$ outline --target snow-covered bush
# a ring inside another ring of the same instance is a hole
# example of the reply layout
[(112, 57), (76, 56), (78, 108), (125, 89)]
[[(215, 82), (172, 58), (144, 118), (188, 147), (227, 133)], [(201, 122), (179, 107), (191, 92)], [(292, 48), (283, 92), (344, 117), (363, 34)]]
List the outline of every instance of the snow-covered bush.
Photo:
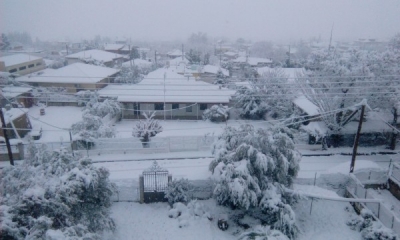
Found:
[(178, 180), (175, 179), (171, 182), (168, 184), (168, 188), (165, 192), (165, 198), (167, 198), (170, 205), (172, 206), (174, 203), (179, 202), (188, 203), (191, 199), (192, 197), (190, 192), (193, 188), (192, 184), (190, 183), (188, 179), (184, 179), (182, 178)]
[(250, 125), (242, 125), (238, 129), (231, 127), (227, 127), (224, 132), (213, 146), (213, 153), (215, 158), (210, 164), (210, 169), (216, 182), (216, 186), (213, 194), (219, 204), (241, 209), (258, 209), (269, 216), (267, 224), (271, 225), (274, 229), (278, 229), (291, 238), (295, 237), (298, 231), (295, 222), (295, 215), (290, 205), (292, 199), (289, 195), (285, 193), (285, 188), (290, 187), (299, 170), (300, 153), (296, 150), (287, 128), (278, 128), (260, 129), (256, 130)]
[(149, 147), (149, 144), (150, 138), (161, 132), (162, 132), (163, 129), (159, 121), (154, 119), (155, 115), (154, 111), (149, 117), (144, 111), (143, 113), (143, 117), (144, 115), (145, 119), (138, 122), (136, 124), (133, 128), (133, 130), (132, 134), (134, 137), (138, 137), (142, 143), (143, 147), (145, 148)]
[(374, 220), (372, 212), (369, 210), (364, 208), (361, 212), (361, 216), (354, 215), (345, 223), (353, 230), (360, 231), (364, 240), (394, 240), (399, 239), (397, 235), (390, 229), (382, 225), (381, 223)]
[(289, 240), (289, 238), (281, 232), (282, 231), (272, 229), (268, 226), (263, 226), (259, 225), (243, 233), (239, 236), (238, 240), (249, 240), (253, 239), (262, 240)]
[(101, 138), (111, 138), (115, 136), (115, 130), (110, 124), (106, 123), (104, 123), (101, 117), (90, 114), (88, 111), (85, 111), (82, 116), (83, 120), (79, 122), (72, 125), (71, 127), (71, 131), (73, 134), (78, 136), (78, 138), (88, 141), (94, 141), (94, 139)]
[(180, 229), (181, 228), (189, 225), (189, 219), (194, 218), (206, 218), (211, 221), (212, 217), (208, 209), (201, 203), (196, 200), (192, 200), (186, 205), (180, 202), (174, 203), (172, 209), (169, 210), (169, 217), (172, 218), (178, 219)]
[(84, 107), (83, 110), (95, 116), (103, 118), (108, 115), (111, 118), (118, 120), (120, 120), (122, 116), (122, 109), (120, 103), (115, 100), (111, 99), (106, 99), (101, 101), (99, 96), (97, 92), (89, 91), (84, 91), (77, 93), (78, 99), (78, 105)]
[(212, 122), (226, 122), (229, 116), (229, 109), (227, 106), (219, 105), (213, 105), (211, 108), (207, 109), (203, 112), (203, 119), (205, 120), (209, 120)]
[(99, 239), (102, 231), (110, 231), (115, 229), (114, 221), (109, 216), (109, 209), (112, 203), (111, 196), (115, 188), (109, 180), (109, 173), (107, 169), (94, 167), (89, 159), (81, 159), (62, 149), (54, 152), (48, 151), (45, 146), (36, 147), (32, 145), (29, 149), (29, 153), (24, 162), (18, 165), (2, 168), (2, 177), (0, 181), (2, 188), (1, 194), (0, 219), (1, 226), (0, 235), (2, 239)]

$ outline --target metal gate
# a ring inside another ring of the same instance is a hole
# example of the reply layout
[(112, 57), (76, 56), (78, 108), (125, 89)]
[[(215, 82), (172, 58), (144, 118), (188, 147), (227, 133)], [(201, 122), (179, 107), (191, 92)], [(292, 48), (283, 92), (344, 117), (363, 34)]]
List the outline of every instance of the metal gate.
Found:
[(139, 179), (140, 187), (140, 201), (146, 203), (168, 201), (165, 197), (165, 192), (168, 188), (168, 184), (171, 180), (171, 176), (166, 169), (160, 167), (156, 161), (154, 161), (153, 165), (148, 169), (143, 172)]

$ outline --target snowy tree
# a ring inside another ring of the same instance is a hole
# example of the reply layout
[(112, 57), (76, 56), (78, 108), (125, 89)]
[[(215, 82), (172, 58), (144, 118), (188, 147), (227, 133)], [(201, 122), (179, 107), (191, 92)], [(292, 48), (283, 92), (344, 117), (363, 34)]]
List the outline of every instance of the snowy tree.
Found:
[(80, 59), (83, 63), (97, 66), (106, 67), (103, 62), (92, 58), (92, 57), (88, 58), (82, 58)]
[(150, 138), (155, 136), (159, 133), (162, 132), (163, 129), (159, 121), (154, 119), (155, 115), (154, 111), (150, 116), (143, 112), (143, 115), (145, 119), (138, 122), (136, 124), (133, 129), (132, 135), (139, 138), (144, 148), (148, 148), (149, 146)]
[(190, 49), (189, 53), (186, 54), (186, 58), (187, 58), (190, 64), (200, 64), (201, 60), (200, 52), (196, 51), (192, 49)]
[(130, 55), (130, 60), (137, 59), (141, 58), (140, 57), (140, 54), (137, 48), (133, 47), (132, 47)]
[(72, 125), (71, 128), (71, 132), (75, 135), (86, 144), (87, 149), (97, 138), (111, 138), (115, 136), (115, 129), (108, 123), (103, 122), (102, 118), (98, 116), (92, 115), (89, 111), (84, 111), (82, 118), (83, 120), (79, 122)]
[(241, 240), (250, 240), (254, 239), (261, 240), (289, 240), (289, 238), (281, 232), (282, 231), (272, 229), (268, 226), (262, 226), (258, 225), (252, 229), (246, 231), (240, 235), (238, 239)]
[(104, 99), (102, 102), (97, 92), (91, 91), (83, 91), (78, 93), (78, 106), (83, 106), (83, 111), (92, 115), (97, 116), (104, 119), (107, 115), (111, 119), (117, 120), (117, 121), (121, 119), (122, 115), (122, 109), (120, 104), (118, 101), (111, 99)]
[(267, 111), (268, 110), (268, 106), (264, 99), (259, 93), (258, 89), (254, 88), (252, 86), (248, 87), (243, 87), (237, 90), (234, 96), (234, 99), (236, 107), (240, 108), (240, 115), (245, 118), (250, 119), (262, 119)]
[(117, 83), (125, 83), (134, 84), (138, 83), (143, 79), (143, 75), (141, 70), (138, 66), (134, 65), (131, 66), (133, 67), (122, 67), (120, 72), (118, 76), (115, 78), (114, 82)]
[(203, 120), (209, 120), (213, 122), (224, 122), (228, 120), (229, 114), (229, 107), (221, 105), (213, 105), (211, 108), (207, 109), (203, 112)]
[(279, 118), (287, 118), (293, 114), (292, 107), (295, 92), (288, 80), (288, 77), (282, 69), (278, 68), (264, 72), (262, 76), (258, 78), (251, 81), (252, 88), (257, 90), (257, 94), (262, 96), (264, 101), (268, 106), (268, 115), (274, 119)]
[(300, 88), (307, 99), (317, 106), (322, 113), (329, 112), (333, 114), (324, 114), (320, 116), (330, 131), (327, 134), (334, 136), (333, 141), (334, 147), (340, 139), (341, 131), (346, 123), (348, 123), (348, 118), (352, 111), (351, 107), (362, 101), (362, 99), (368, 98), (368, 91), (363, 91), (364, 82), (369, 81), (373, 75), (367, 63), (367, 53), (353, 50), (344, 56), (337, 53), (327, 53), (324, 55), (315, 55), (319, 58), (315, 60), (317, 67), (313, 72), (309, 72), (304, 76), (297, 79)]
[(0, 50), (9, 50), (10, 48), (10, 42), (6, 34), (2, 33), (1, 37), (0, 46)]
[(292, 239), (297, 233), (297, 228), (295, 224), (295, 215), (290, 205), (293, 199), (285, 192), (285, 188), (291, 187), (293, 180), (297, 175), (299, 168), (300, 154), (295, 148), (293, 140), (289, 136), (289, 130), (285, 128), (260, 129), (256, 130), (250, 125), (242, 125), (238, 129), (231, 127), (227, 127), (224, 132), (218, 139), (213, 148), (214, 159), (209, 166), (216, 184), (213, 194), (219, 204), (247, 210), (252, 209), (256, 209), (262, 212), (264, 216), (269, 216), (264, 221), (274, 228), (279, 230)]
[(227, 83), (228, 81), (227, 82), (227, 77), (224, 75), (221, 69), (220, 68), (217, 72), (216, 77), (216, 81), (215, 79), (214, 84), (221, 84), (223, 85)]
[[(111, 196), (114, 191), (115, 187), (109, 180), (109, 172), (104, 168), (95, 168), (89, 159), (81, 159), (64, 150), (48, 151), (44, 145), (40, 146), (30, 145), (29, 154), (21, 164), (3, 168), (0, 182), (2, 186), (0, 212), (0, 235), (2, 239), (100, 239), (103, 231), (113, 231), (115, 227), (114, 221), (110, 218)], [(51, 238), (57, 236), (59, 238)]]

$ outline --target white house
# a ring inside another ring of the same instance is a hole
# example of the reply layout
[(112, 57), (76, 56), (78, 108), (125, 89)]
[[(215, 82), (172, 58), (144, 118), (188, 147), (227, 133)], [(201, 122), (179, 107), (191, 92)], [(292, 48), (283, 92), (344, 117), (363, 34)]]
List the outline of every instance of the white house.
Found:
[(265, 58), (247, 57), (242, 56), (233, 60), (232, 62), (237, 64), (241, 64), (248, 63), (250, 66), (255, 67), (260, 67), (269, 66), (272, 64), (272, 60), (270, 59)]
[(117, 64), (119, 64), (127, 60), (128, 58), (123, 55), (119, 54), (96, 49), (91, 50), (83, 51), (66, 56), (67, 61), (68, 65), (73, 63), (80, 62), (85, 62), (90, 60), (94, 60), (102, 63), (106, 66), (109, 67), (113, 67)]
[(3, 72), (7, 72), (20, 75), (24, 75), (39, 71), (45, 68), (46, 68), (46, 66), (44, 60), (40, 57), (38, 57), (26, 54), (14, 54), (16, 55), (12, 55), (0, 57), (0, 71)]
[(44, 70), (38, 74), (34, 74), (16, 78), (16, 81), (27, 83), (33, 86), (50, 87), (61, 87), (66, 88), (68, 92), (73, 93), (77, 92), (81, 90), (92, 90), (99, 89), (105, 87), (108, 83), (113, 82), (114, 78), (120, 70), (112, 68), (96, 66), (87, 64), (79, 63), (74, 63), (58, 69), (48, 69)]
[(118, 102), (122, 103), (123, 107), (123, 118), (140, 118), (143, 111), (156, 111), (156, 118), (175, 119), (201, 119), (203, 111), (215, 104), (219, 104), (228, 105), (232, 96), (234, 91), (219, 87), (219, 86), (195, 80), (192, 76), (188, 78), (177, 73), (174, 67), (168, 68), (161, 68), (148, 74), (140, 83), (131, 85), (110, 85), (98, 91), (101, 97), (117, 98)]

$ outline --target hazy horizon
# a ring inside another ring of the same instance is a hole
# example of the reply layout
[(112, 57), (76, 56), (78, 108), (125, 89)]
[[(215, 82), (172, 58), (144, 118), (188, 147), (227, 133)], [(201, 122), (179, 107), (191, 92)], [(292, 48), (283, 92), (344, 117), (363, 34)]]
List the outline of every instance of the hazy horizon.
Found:
[(0, 31), (4, 33), (18, 31), (25, 31), (30, 33), (33, 39), (37, 37), (41, 40), (58, 41), (68, 40), (77, 41), (84, 39), (90, 39), (97, 35), (113, 38), (130, 38), (135, 41), (180, 41), (185, 40), (193, 33), (204, 32), (210, 37), (219, 38), (224, 37), (234, 40), (240, 37), (247, 40), (258, 41), (262, 40), (273, 41), (292, 41), (302, 39), (306, 40), (315, 37), (328, 40), (333, 25), (333, 40), (354, 40), (360, 38), (375, 38), (381, 40), (386, 40), (400, 32), (400, 1), (394, 0), (377, 1), (369, 0), (356, 0), (352, 1), (342, 0), (332, 1), (310, 0), (297, 1), (257, 0), (252, 1), (224, 0), (215, 1), (207, 0), (195, 0), (191, 1), (179, 0), (167, 0), (127, 1), (88, 0), (82, 1), (75, 0), (63, 1), (40, 0), (34, 1), (22, 0), (6, 1), (2, 0), (0, 4)]

